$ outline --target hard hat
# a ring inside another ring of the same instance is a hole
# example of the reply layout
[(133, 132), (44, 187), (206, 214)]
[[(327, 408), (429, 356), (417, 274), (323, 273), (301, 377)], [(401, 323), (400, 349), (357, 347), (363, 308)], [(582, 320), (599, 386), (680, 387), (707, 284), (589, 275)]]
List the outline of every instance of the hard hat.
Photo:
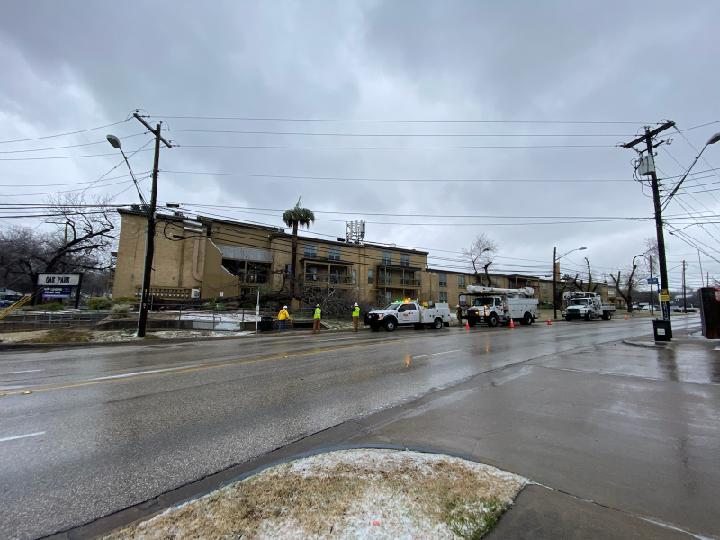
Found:
[(356, 301), (354, 304), (355, 307), (358, 307), (358, 303)]
[(320, 304), (318, 304), (317, 303), (316, 308), (320, 308)]
[(287, 309), (287, 306), (285, 305), (284, 304), (283, 309)]

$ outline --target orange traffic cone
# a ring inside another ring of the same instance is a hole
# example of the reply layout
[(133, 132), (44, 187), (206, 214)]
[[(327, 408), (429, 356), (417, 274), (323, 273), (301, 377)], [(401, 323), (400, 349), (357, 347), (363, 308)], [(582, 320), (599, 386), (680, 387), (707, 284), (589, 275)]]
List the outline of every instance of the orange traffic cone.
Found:
[(469, 331), (470, 329), (469, 320), (468, 322), (466, 319), (465, 326), (466, 331)]
[(551, 319), (547, 319), (546, 325), (547, 324), (548, 326), (552, 326), (552, 324), (553, 324)]
[(624, 319), (624, 320), (628, 320), (629, 318), (627, 314), (625, 314)]
[(509, 323), (508, 327), (512, 329), (513, 328), (515, 328), (514, 320), (511, 318), (509, 322)]

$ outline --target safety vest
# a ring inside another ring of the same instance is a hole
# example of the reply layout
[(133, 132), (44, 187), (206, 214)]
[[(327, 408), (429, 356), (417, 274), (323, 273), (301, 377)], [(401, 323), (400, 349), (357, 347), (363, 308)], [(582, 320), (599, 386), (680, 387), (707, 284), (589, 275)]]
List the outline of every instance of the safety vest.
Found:
[(319, 308), (315, 308), (313, 318), (316, 319), (320, 319), (321, 317), (321, 309)]
[(360, 313), (360, 308), (359, 306), (355, 306), (352, 313), (352, 317), (359, 317)]
[(289, 318), (289, 314), (287, 310), (283, 309), (279, 312), (278, 316), (278, 320), (285, 320)]

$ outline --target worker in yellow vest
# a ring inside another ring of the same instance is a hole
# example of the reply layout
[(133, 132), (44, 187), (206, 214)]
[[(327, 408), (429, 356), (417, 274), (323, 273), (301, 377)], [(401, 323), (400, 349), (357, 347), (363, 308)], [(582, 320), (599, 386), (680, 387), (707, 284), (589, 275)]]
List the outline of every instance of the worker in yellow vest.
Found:
[(313, 315), (313, 328), (312, 333), (315, 334), (315, 333), (319, 333), (320, 327), (321, 313), (321, 309), (319, 304), (317, 304)]
[(358, 332), (359, 324), (360, 308), (357, 302), (356, 302), (353, 309), (352, 313), (352, 317), (353, 325), (354, 332)]
[(289, 314), (287, 306), (283, 306), (283, 307), (278, 314), (279, 328), (280, 332), (284, 330), (286, 325), (286, 321), (290, 319), (290, 314)]

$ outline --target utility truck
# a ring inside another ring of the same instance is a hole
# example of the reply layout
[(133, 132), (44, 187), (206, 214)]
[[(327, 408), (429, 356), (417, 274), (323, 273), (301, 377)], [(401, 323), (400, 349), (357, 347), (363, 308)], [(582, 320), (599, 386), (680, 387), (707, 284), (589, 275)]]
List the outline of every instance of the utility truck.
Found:
[(391, 303), (383, 309), (373, 310), (367, 313), (364, 319), (364, 324), (371, 327), (372, 331), (378, 331), (382, 326), (390, 333), (400, 326), (412, 326), (416, 328), (429, 327), (440, 329), (450, 324), (450, 311), (447, 303), (438, 303), (431, 307), (424, 307), (416, 301), (406, 300)]
[(509, 324), (510, 320), (526, 325), (532, 324), (538, 316), (538, 299), (534, 298), (534, 289), (530, 287), (515, 289), (509, 289), (483, 286), (479, 285), (470, 285), (466, 287), (467, 292), (459, 296), (459, 304), (463, 313), (458, 313), (460, 323), (464, 317), (471, 327), (484, 322), (491, 327), (496, 327), (501, 324)]
[(610, 320), (615, 313), (616, 307), (611, 304), (603, 304), (600, 293), (572, 291), (563, 293), (564, 317), (566, 321), (578, 319), (583, 319), (588, 321), (597, 319)]

